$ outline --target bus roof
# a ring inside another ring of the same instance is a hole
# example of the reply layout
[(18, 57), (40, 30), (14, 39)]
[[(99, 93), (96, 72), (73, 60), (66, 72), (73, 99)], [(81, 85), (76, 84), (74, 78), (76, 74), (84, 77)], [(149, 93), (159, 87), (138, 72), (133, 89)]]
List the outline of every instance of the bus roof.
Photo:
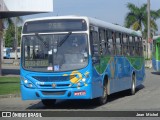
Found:
[(83, 16), (70, 15), (68, 16), (60, 16), (48, 17), (38, 18), (26, 20), (25, 22), (34, 21), (46, 20), (53, 19), (84, 19), (88, 22), (93, 25), (98, 26), (103, 28), (103, 27), (114, 30), (115, 31), (123, 32), (128, 34), (139, 35), (137, 36), (142, 36), (142, 33), (139, 31), (137, 31), (123, 27), (119, 25), (117, 25), (107, 22), (94, 18)]
[(137, 31), (123, 27), (119, 25), (117, 25), (107, 22), (93, 18), (89, 18), (90, 23), (97, 26), (104, 27), (108, 28), (109, 29), (121, 32), (135, 35), (139, 36), (143, 36), (142, 35), (140, 31)]

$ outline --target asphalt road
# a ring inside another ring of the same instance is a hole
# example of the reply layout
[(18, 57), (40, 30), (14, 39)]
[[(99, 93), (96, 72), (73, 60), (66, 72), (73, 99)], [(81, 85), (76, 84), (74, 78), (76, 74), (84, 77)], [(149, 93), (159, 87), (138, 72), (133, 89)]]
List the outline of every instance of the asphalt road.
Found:
[[(128, 90), (110, 95), (107, 104), (101, 106), (97, 106), (93, 101), (89, 100), (59, 100), (54, 107), (48, 108), (44, 106), (43, 105), (40, 100), (32, 101), (22, 101), (21, 98), (0, 98), (0, 111), (15, 111), (13, 110), (20, 111), (24, 111), (22, 110), (31, 111), (37, 111), (35, 110), (42, 111), (86, 111), (84, 110), (93, 111), (160, 111), (160, 85), (160, 73), (155, 72), (151, 69), (146, 69), (146, 78), (144, 83), (137, 88), (137, 90), (136, 94), (132, 96), (130, 95), (130, 91)], [(152, 120), (150, 117), (148, 120)]]

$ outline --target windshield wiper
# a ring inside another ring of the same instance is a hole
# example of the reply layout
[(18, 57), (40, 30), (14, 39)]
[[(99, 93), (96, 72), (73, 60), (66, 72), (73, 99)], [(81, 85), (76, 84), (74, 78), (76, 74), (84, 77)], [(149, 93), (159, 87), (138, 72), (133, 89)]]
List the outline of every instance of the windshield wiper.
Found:
[(46, 48), (48, 47), (47, 43), (43, 41), (43, 38), (37, 33), (35, 33), (35, 35), (38, 39), (39, 40), (43, 43)]
[(66, 34), (65, 37), (61, 40), (57, 46), (60, 47), (68, 38), (72, 33), (73, 32), (70, 32)]

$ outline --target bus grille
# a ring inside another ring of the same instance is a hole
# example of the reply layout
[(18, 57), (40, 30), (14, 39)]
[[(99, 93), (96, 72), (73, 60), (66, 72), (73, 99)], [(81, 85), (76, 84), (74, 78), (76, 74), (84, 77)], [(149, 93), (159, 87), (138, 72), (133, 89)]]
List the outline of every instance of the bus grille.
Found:
[[(57, 84), (56, 87), (69, 87), (70, 84)], [(48, 84), (50, 85), (38, 85), (41, 87), (48, 87), (53, 88), (52, 85), (53, 84)]]
[(45, 95), (64, 95), (66, 91), (42, 91), (42, 94)]
[[(42, 76), (33, 76), (33, 78), (41, 82), (63, 82), (71, 80), (70, 79), (70, 77), (72, 77), (72, 76), (49, 76), (50, 77)], [(73, 78), (74, 77), (75, 77), (74, 75)]]

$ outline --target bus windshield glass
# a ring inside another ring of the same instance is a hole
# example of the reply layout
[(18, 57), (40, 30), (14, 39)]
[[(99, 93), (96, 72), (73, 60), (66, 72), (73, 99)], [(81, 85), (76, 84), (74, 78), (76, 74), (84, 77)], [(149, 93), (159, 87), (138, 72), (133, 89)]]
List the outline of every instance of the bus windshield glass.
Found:
[(61, 32), (76, 31), (83, 31), (87, 30), (87, 28), (86, 21), (82, 19), (67, 19), (69, 20), (65, 19), (60, 19), (62, 20), (55, 19), (57, 20), (47, 20), (35, 21), (27, 22), (24, 24), (23, 31), (24, 34), (31, 33), (35, 33), (35, 32), (39, 33), (41, 32), (45, 33), (50, 32)]
[(88, 54), (87, 39), (87, 35), (83, 33), (74, 33), (68, 32), (70, 33), (62, 34), (50, 34), (46, 35), (42, 34), (28, 35), (24, 35), (22, 39), (22, 50), (23, 54), (22, 59), (23, 68), (27, 70), (33, 71), (48, 72), (68, 71), (73, 70), (80, 69), (86, 67), (88, 63)]

